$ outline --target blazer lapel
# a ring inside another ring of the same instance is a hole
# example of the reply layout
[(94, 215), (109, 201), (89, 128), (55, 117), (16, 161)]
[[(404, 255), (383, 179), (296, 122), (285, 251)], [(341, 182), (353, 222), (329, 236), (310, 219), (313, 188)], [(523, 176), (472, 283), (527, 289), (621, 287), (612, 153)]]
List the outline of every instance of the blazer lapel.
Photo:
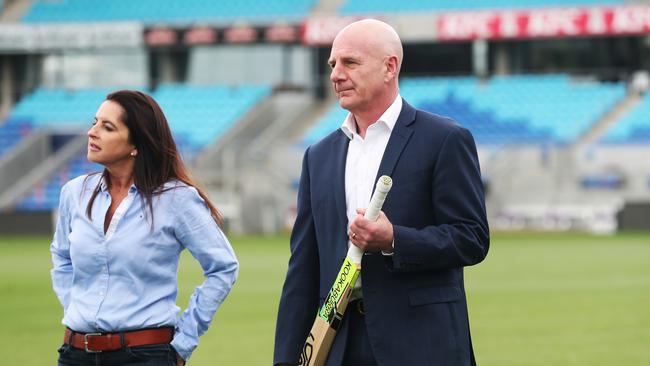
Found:
[(333, 185), (336, 208), (336, 213), (339, 218), (341, 224), (344, 229), (343, 231), (347, 236), (347, 217), (345, 191), (345, 169), (347, 153), (349, 144), (349, 140), (345, 134), (341, 131), (338, 131), (338, 136), (334, 142), (332, 155), (333, 161)]
[(401, 154), (412, 134), (414, 130), (409, 126), (415, 121), (416, 110), (403, 99), (403, 104), (402, 109), (391, 134), (381, 161), (375, 181), (382, 175), (386, 175), (391, 176), (394, 169)]

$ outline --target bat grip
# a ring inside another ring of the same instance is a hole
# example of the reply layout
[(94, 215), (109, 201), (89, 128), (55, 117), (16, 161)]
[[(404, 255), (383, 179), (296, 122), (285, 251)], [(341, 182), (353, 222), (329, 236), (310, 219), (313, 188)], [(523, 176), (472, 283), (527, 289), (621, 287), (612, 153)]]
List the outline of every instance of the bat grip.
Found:
[[(376, 221), (389, 191), (392, 185), (390, 178), (386, 176), (382, 176), (379, 181), (369, 204), (365, 212), (364, 217), (367, 220), (372, 221)], [(351, 245), (348, 249), (347, 256), (349, 258), (355, 263), (360, 264), (363, 253), (363, 251), (355, 245)]]
[(387, 195), (387, 192), (383, 192), (376, 190), (368, 207), (365, 212), (364, 217), (367, 220), (372, 221), (376, 221), (378, 217), (382, 207)]

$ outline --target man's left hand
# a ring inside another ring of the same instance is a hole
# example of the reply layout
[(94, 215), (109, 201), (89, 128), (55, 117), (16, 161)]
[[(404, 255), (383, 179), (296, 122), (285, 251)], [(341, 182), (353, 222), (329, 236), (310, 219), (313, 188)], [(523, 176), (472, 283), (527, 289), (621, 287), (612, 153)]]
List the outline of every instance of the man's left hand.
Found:
[(382, 210), (379, 215), (376, 221), (365, 220), (364, 216), (366, 209), (357, 209), (357, 215), (350, 226), (349, 237), (352, 243), (361, 249), (366, 252), (375, 252), (380, 251), (389, 252), (393, 252), (393, 226)]

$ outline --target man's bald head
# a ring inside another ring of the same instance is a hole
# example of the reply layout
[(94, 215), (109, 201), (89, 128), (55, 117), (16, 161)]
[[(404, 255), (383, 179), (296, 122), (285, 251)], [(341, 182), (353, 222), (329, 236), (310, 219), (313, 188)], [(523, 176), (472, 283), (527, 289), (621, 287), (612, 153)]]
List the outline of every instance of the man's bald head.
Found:
[(343, 28), (337, 35), (333, 43), (333, 48), (343, 40), (358, 43), (358, 47), (363, 47), (368, 52), (373, 54), (378, 57), (391, 56), (396, 56), (398, 61), (398, 74), (403, 58), (403, 50), (401, 41), (396, 31), (387, 23), (374, 19), (364, 19), (352, 23)]
[(368, 19), (355, 22), (347, 26), (339, 32), (334, 41), (328, 62), (332, 70), (330, 77), (341, 106), (353, 113), (358, 125), (367, 125), (377, 120), (381, 115), (395, 100), (399, 94), (398, 76), (400, 70), (403, 52), (400, 39), (394, 29), (387, 24), (378, 20)]

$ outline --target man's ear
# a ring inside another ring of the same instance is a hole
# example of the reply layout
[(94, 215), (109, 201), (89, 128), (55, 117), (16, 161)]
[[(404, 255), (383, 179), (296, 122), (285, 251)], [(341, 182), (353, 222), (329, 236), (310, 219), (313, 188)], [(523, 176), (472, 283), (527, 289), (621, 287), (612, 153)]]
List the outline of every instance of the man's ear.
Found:
[(397, 76), (398, 63), (398, 59), (396, 55), (391, 55), (386, 57), (385, 62), (386, 71), (385, 78), (384, 78), (386, 83), (387, 82), (393, 79)]

